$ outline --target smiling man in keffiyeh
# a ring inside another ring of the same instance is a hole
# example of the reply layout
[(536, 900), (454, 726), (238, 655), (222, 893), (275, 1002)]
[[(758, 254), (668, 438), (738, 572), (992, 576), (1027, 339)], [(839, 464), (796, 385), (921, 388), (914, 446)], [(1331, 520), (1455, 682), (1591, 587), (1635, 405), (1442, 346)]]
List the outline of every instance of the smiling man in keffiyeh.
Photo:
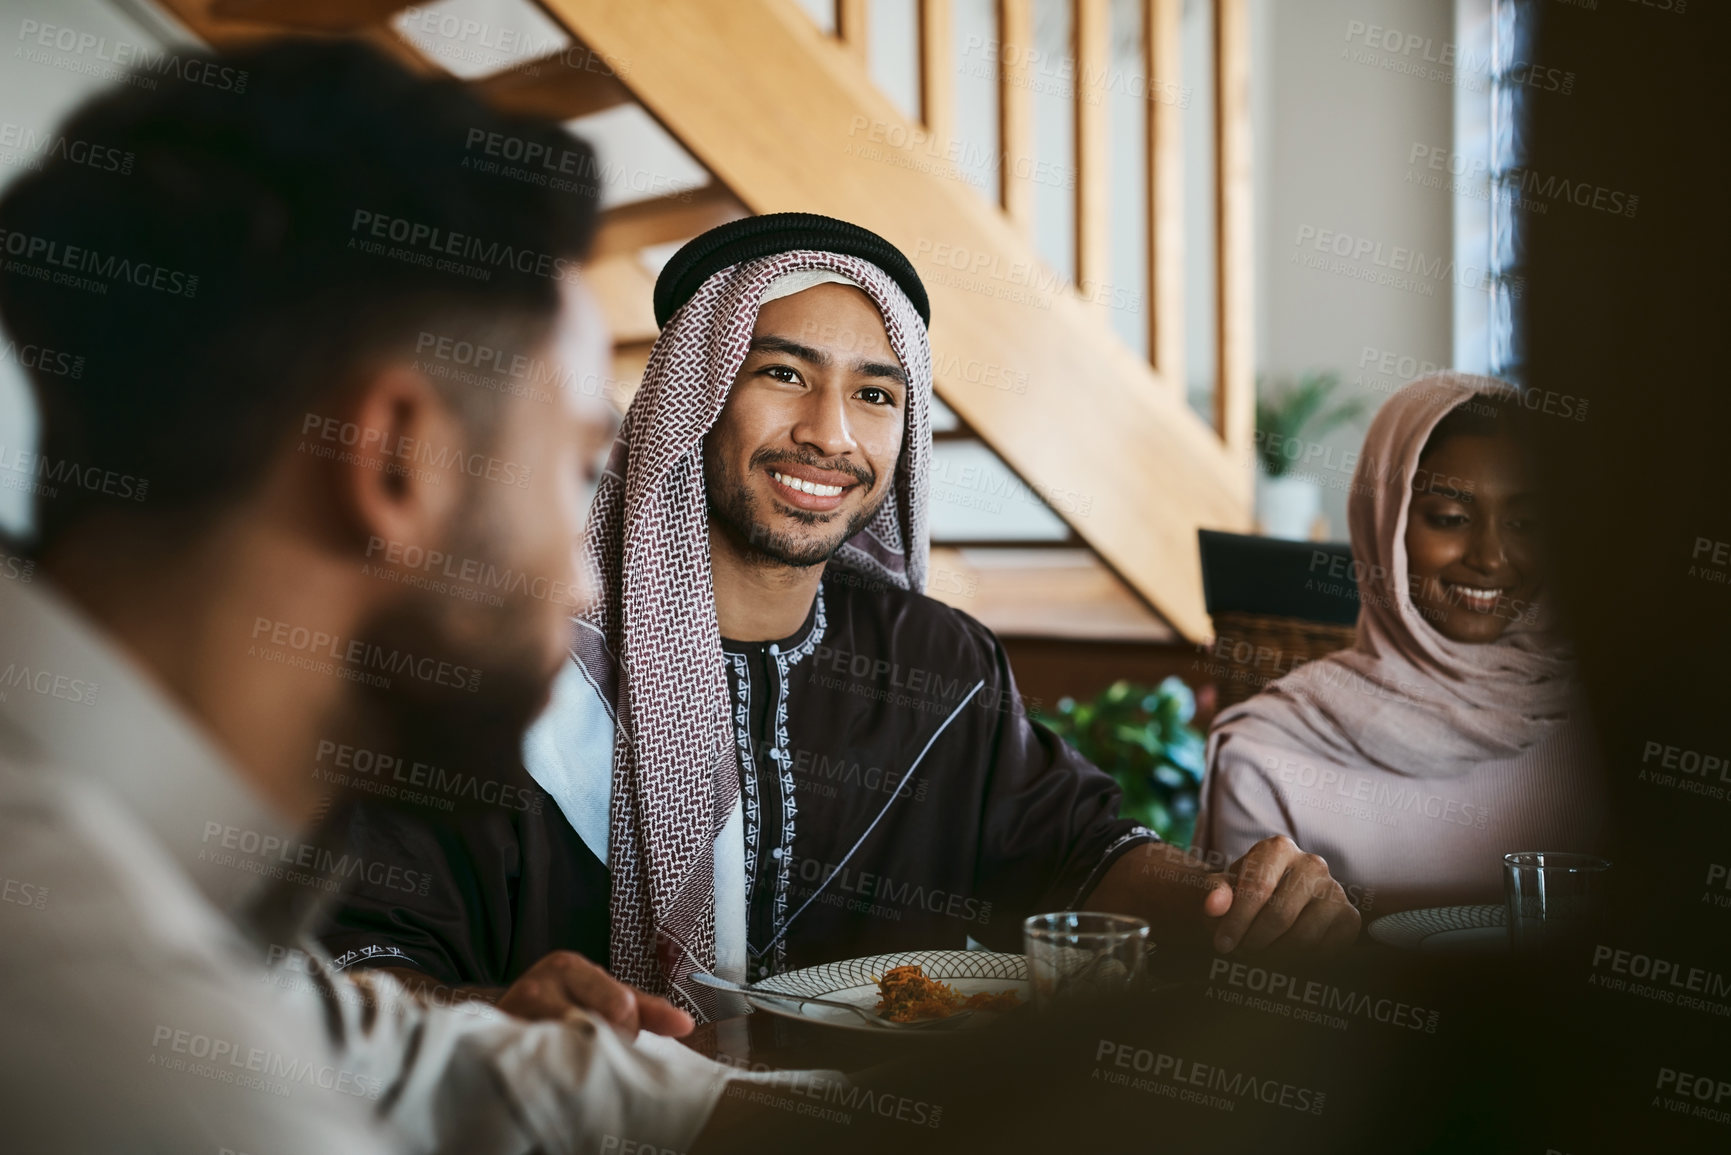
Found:
[[(526, 747), (526, 767), (555, 806), (411, 824), (387, 814), (358, 816), (349, 836), (411, 856), (439, 880), (425, 899), (377, 889), (351, 895), (327, 941), (337, 950), (388, 947), (398, 963), (449, 983), (506, 986), (552, 949), (605, 958), (616, 976), (708, 1014), (715, 1006), (686, 978), (697, 969), (751, 981), (797, 966), (899, 949), (962, 947), (971, 938), (1017, 952), (1025, 914), (1084, 906), (1148, 916), (1165, 939), (1214, 933), (1216, 947), (1341, 946), (1359, 922), (1323, 863), (1280, 838), (1257, 844), (1235, 867), (1236, 886), (1117, 814), (1119, 793), (1111, 779), (1026, 715), (998, 639), (967, 615), (924, 596), (932, 376), (925, 291), (907, 258), (876, 234), (830, 218), (788, 212), (734, 222), (689, 242), (659, 276), (654, 301), (663, 328), (599, 488), (586, 541), (598, 600), (577, 622), (572, 663)], [(561, 995), (545, 993), (523, 1013), (558, 1013)]]

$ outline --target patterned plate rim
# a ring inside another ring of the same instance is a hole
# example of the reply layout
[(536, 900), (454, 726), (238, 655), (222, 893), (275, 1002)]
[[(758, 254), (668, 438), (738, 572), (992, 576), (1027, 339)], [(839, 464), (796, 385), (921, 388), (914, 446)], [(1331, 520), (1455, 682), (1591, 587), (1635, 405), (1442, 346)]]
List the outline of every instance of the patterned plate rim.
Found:
[(1421, 908), (1392, 913), (1374, 920), (1368, 928), (1369, 937), (1386, 945), (1407, 949), (1421, 950), (1425, 940), (1433, 935), (1455, 930), (1486, 929), (1506, 925), (1506, 908), (1500, 904), (1465, 904), (1461, 905)]
[(929, 977), (942, 981), (957, 979), (1027, 980), (1025, 956), (989, 951), (948, 950), (921, 950), (889, 953), (827, 963), (782, 973), (752, 984), (753, 992), (770, 995), (779, 993), (821, 997), (848, 989), (871, 985), (890, 967), (917, 964), (922, 966)]

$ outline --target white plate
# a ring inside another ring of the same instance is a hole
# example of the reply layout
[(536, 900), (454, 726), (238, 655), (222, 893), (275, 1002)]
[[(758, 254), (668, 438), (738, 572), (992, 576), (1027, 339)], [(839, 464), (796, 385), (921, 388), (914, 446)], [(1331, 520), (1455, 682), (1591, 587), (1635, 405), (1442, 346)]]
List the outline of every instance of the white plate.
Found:
[[(754, 984), (745, 998), (754, 1006), (775, 1015), (851, 1030), (902, 1036), (922, 1036), (947, 1032), (914, 1030), (890, 1031), (871, 1026), (856, 1015), (841, 1009), (773, 999), (778, 992), (833, 999), (873, 1010), (880, 994), (875, 980), (893, 966), (920, 965), (926, 977), (945, 983), (963, 995), (1016, 991), (1025, 1005), (1029, 996), (1024, 956), (983, 951), (935, 950), (894, 953), (828, 963), (776, 975)], [(992, 1021), (997, 1015), (976, 1014), (957, 1026), (956, 1030), (975, 1029)]]
[(1508, 952), (1506, 909), (1503, 905), (1479, 904), (1407, 910), (1384, 916), (1373, 921), (1367, 930), (1371, 938), (1386, 945), (1427, 953), (1470, 954), (1488, 955)]

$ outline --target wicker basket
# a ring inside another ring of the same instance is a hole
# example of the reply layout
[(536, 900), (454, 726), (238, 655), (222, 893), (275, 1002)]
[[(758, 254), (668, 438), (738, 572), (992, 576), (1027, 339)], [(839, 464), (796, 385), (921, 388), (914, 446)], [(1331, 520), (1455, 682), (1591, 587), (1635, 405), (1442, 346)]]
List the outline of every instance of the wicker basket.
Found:
[(1216, 685), (1218, 706), (1222, 709), (1253, 696), (1266, 685), (1311, 660), (1353, 646), (1356, 627), (1280, 616), (1231, 611), (1212, 614), (1216, 636), (1205, 661)]

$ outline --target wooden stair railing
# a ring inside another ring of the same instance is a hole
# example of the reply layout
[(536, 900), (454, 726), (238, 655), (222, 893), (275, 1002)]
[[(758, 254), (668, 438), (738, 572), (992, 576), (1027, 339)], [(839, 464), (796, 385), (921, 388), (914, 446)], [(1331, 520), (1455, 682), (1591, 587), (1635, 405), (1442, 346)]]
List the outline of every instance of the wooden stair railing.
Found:
[[(474, 82), (492, 101), (565, 121), (636, 99), (714, 175), (714, 184), (679, 198), (622, 207), (605, 215), (592, 275), (612, 292), (621, 338), (616, 364), (640, 364), (653, 334), (652, 320), (636, 316), (648, 277), (633, 256), (640, 246), (679, 238), (741, 213), (802, 209), (852, 219), (891, 238), (915, 259), (934, 301), (933, 345), (939, 394), (1000, 457), (1039, 492), (1065, 495), (1051, 505), (1110, 568), (1184, 636), (1199, 641), (1210, 633), (1194, 549), (1196, 528), (1244, 529), (1250, 525), (1249, 205), (1244, 0), (1215, 0), (1217, 383), (1212, 427), (1192, 414), (1183, 398), (1183, 246), (1179, 120), (1174, 102), (1149, 95), (1146, 132), (1149, 358), (1144, 362), (1111, 333), (1102, 309), (1079, 298), (1032, 249), (1032, 183), (1016, 176), (1016, 160), (1032, 157), (1032, 116), (1024, 52), (1033, 42), (1032, 0), (998, 0), (1000, 207), (988, 204), (942, 161), (953, 117), (953, 9), (949, 0), (922, 0), (920, 7), (921, 126), (910, 123), (867, 77), (869, 0), (837, 0), (837, 37), (823, 35), (791, 0), (540, 0), (594, 66), (573, 67), (563, 58), (532, 62)], [(385, 24), (408, 0), (160, 0), (193, 31), (220, 48), (292, 31), (359, 34), (421, 70), (438, 69)], [(1102, 101), (1075, 99), (1077, 277), (1084, 285), (1104, 282), (1112, 246), (1105, 215), (1107, 149)], [(1107, 62), (1108, 0), (1071, 0), (1076, 97), (1099, 85)], [(1149, 86), (1176, 76), (1179, 0), (1142, 0), (1143, 56)]]
[[(1082, 496), (1053, 505), (1092, 549), (1185, 637), (1209, 636), (1194, 545), (1196, 528), (1249, 528), (1251, 480), (1247, 452), (1228, 444), (1189, 410), (1177, 388), (1164, 388), (1153, 369), (1116, 339), (1097, 307), (1082, 302), (1039, 259), (1021, 228), (953, 174), (945, 175), (942, 149), (898, 149), (889, 142), (926, 138), (875, 88), (845, 43), (823, 35), (790, 0), (667, 0), (622, 4), (599, 0), (545, 0), (546, 6), (586, 47), (622, 65), (619, 78), (646, 109), (752, 212), (807, 210), (843, 217), (882, 233), (913, 257), (931, 294), (938, 391), (945, 401), (1036, 491)], [(1022, 394), (1003, 389), (1006, 374), (1026, 387)]]

